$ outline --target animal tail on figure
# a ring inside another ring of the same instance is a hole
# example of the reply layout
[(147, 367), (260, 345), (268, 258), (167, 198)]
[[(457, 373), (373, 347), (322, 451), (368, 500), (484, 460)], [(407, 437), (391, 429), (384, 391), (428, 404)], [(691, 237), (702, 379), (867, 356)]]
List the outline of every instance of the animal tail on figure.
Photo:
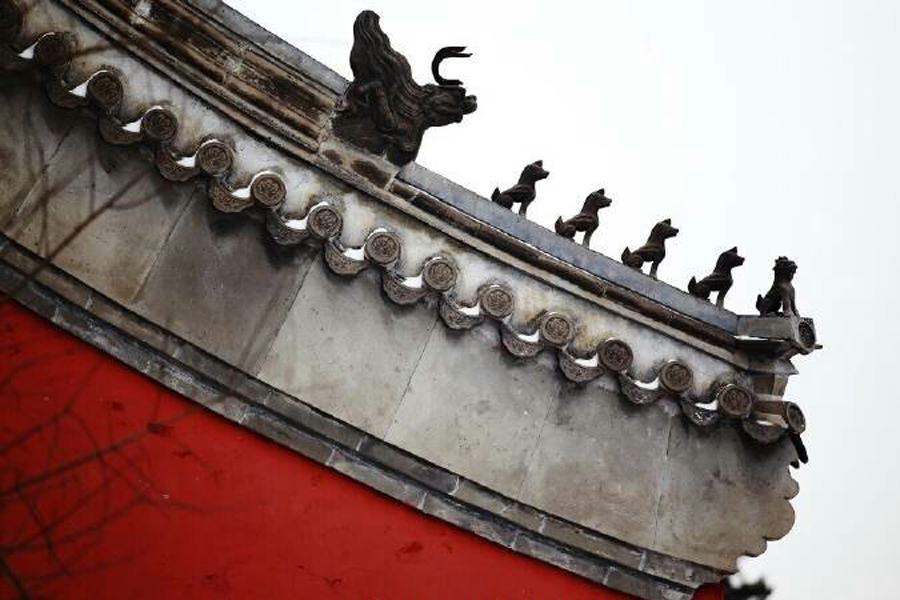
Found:
[(703, 294), (696, 280), (696, 277), (692, 277), (688, 284), (688, 291), (691, 295), (698, 296), (708, 296), (705, 294)]
[(505, 208), (512, 209), (512, 202), (509, 202), (505, 195), (500, 192), (499, 188), (495, 188), (491, 195), (491, 201), (505, 207)]
[(570, 238), (574, 238), (577, 230), (575, 225), (563, 221), (559, 216), (555, 223), (555, 231), (560, 235), (564, 237)]
[(622, 254), (621, 259), (622, 263), (630, 267), (638, 269), (642, 267), (643, 263), (643, 259), (636, 253), (632, 253), (628, 247), (626, 247)]

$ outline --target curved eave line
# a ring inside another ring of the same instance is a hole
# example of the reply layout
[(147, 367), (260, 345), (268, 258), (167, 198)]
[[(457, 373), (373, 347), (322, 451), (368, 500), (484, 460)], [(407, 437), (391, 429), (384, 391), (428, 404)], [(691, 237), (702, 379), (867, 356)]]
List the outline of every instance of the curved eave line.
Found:
[[(159, 0), (153, 3), (153, 12), (143, 17), (128, 5), (106, 0), (60, 0), (65, 5), (132, 52), (223, 111), (250, 130), (297, 158), (315, 165), (416, 218), (427, 211), (393, 189), (405, 182), (439, 199), (443, 203), (490, 226), (505, 235), (512, 246), (501, 249), (551, 274), (603, 292), (604, 296), (650, 318), (698, 336), (718, 346), (733, 349), (738, 316), (628, 268), (607, 257), (577, 245), (536, 224), (500, 209), (476, 194), (413, 163), (406, 166), (395, 180), (388, 165), (382, 165), (385, 178), (376, 183), (328, 159), (319, 149), (327, 121), (323, 105), (334, 103), (347, 83), (340, 76), (280, 40), (232, 9), (209, 8), (208, 4), (221, 5), (197, 0)], [(156, 34), (187, 23), (195, 25), (199, 32), (188, 36), (167, 36), (165, 45)], [(311, 112), (299, 104), (292, 106), (286, 100), (312, 96), (325, 103)], [(460, 223), (444, 223), (448, 233), (459, 238)], [(553, 260), (547, 261), (534, 256), (536, 250)], [(255, 83), (278, 84), (262, 90)], [(593, 279), (593, 286), (584, 285), (584, 278)]]
[[(412, 507), (516, 551), (550, 563), (594, 581), (652, 600), (689, 600), (699, 585), (720, 581), (727, 573), (709, 567), (633, 546), (510, 499), (373, 437), (257, 380), (113, 302), (51, 265), (44, 266), (38, 282), (23, 282), (23, 272), (29, 272), (42, 260), (10, 242), (0, 246), (5, 260), (0, 262), (0, 291), (17, 291), (15, 300), (65, 330), (166, 386), (235, 422)], [(16, 269), (9, 264), (10, 259), (19, 265)]]

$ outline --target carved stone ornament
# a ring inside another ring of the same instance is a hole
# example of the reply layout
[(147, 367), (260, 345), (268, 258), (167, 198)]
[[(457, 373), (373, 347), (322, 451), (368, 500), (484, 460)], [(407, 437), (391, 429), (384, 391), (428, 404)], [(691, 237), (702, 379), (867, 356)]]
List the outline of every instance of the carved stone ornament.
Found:
[(753, 404), (753, 411), (755, 415), (764, 417), (768, 415), (773, 415), (778, 417), (787, 425), (791, 432), (798, 435), (803, 433), (806, 428), (806, 421), (805, 416), (802, 410), (799, 406), (792, 402), (777, 400), (759, 400)]
[(101, 115), (98, 121), (98, 129), (102, 139), (109, 144), (118, 145), (131, 145), (140, 143), (145, 141), (144, 135), (140, 129), (136, 131), (131, 127), (131, 123), (122, 123), (110, 115)]
[(203, 143), (196, 153), (195, 161), (198, 167), (206, 174), (212, 176), (218, 176), (223, 175), (232, 168), (233, 158), (231, 150), (226, 144), (217, 140), (211, 140)]
[(721, 386), (718, 390), (715, 396), (717, 402), (718, 410), (728, 417), (743, 419), (749, 415), (753, 404), (753, 396), (750, 391), (736, 384), (730, 383)]
[(485, 314), (496, 319), (503, 319), (512, 314), (515, 306), (515, 301), (514, 296), (511, 290), (505, 286), (495, 284), (491, 284), (482, 290), (480, 297), (480, 305)]
[(631, 365), (633, 358), (633, 353), (629, 345), (620, 340), (612, 338), (602, 343), (599, 348), (599, 357), (601, 362), (607, 369), (618, 373), (626, 371)]
[(815, 327), (811, 319), (802, 319), (798, 325), (798, 331), (800, 343), (807, 349), (811, 350), (815, 349), (817, 340), (816, 336)]
[(232, 168), (232, 156), (230, 148), (222, 142), (213, 139), (203, 143), (191, 157), (180, 157), (172, 148), (170, 144), (164, 143), (157, 146), (155, 155), (157, 166), (162, 176), (170, 181), (183, 182), (202, 174), (217, 177), (225, 174)]
[(458, 304), (453, 298), (443, 298), (439, 305), (439, 313), (443, 321), (450, 329), (457, 330), (468, 330), (483, 322), (484, 318), (477, 306), (473, 307), (468, 307)]
[(742, 423), (742, 427), (746, 434), (759, 443), (767, 445), (775, 443), (784, 437), (788, 433), (784, 428), (764, 423), (761, 423), (753, 419), (745, 419)]
[(358, 260), (348, 254), (346, 250), (336, 239), (332, 238), (325, 243), (323, 249), (325, 262), (333, 273), (343, 276), (352, 276), (357, 274), (366, 268), (369, 264), (364, 260)]
[(160, 107), (154, 107), (145, 114), (141, 121), (141, 130), (147, 139), (159, 142), (164, 142), (172, 139), (177, 132), (178, 124), (177, 118), (170, 110)]
[(254, 199), (264, 206), (271, 207), (278, 205), (286, 198), (286, 187), (281, 177), (274, 173), (261, 173), (254, 177), (251, 184), (251, 193)]
[(698, 405), (683, 396), (680, 400), (680, 404), (683, 412), (690, 422), (700, 427), (709, 427), (718, 423), (721, 418), (721, 414), (716, 411), (705, 408)]
[(693, 373), (689, 367), (680, 361), (669, 361), (664, 365), (659, 374), (660, 382), (665, 389), (675, 394), (681, 394), (685, 392), (690, 388), (693, 381)]
[(428, 291), (424, 286), (411, 287), (405, 284), (405, 278), (391, 270), (385, 270), (382, 275), (382, 286), (385, 293), (389, 299), (398, 304), (405, 305), (416, 303), (426, 295)]
[(53, 68), (61, 67), (69, 61), (74, 54), (76, 46), (74, 36), (68, 33), (63, 33), (51, 32), (40, 37), (34, 48), (34, 57), (37, 62), (44, 67)]
[(189, 167), (181, 165), (167, 144), (160, 144), (157, 148), (155, 154), (156, 163), (160, 173), (165, 179), (175, 182), (185, 182), (198, 174), (198, 169), (194, 166)]
[(525, 216), (529, 205), (536, 199), (536, 182), (548, 178), (550, 173), (544, 169), (542, 159), (525, 166), (519, 178), (517, 184), (502, 192), (496, 187), (491, 196), (491, 201), (511, 210), (514, 204), (519, 204), (519, 214)]
[(460, 122), (464, 115), (474, 112), (477, 107), (476, 96), (467, 95), (460, 81), (444, 79), (439, 72), (440, 61), (452, 57), (468, 57), (461, 47), (449, 47), (438, 51), (432, 65), (432, 71), (437, 83), (421, 86), (414, 81), (409, 63), (404, 56), (392, 48), (388, 36), (382, 31), (377, 13), (366, 10), (359, 14), (354, 25), (354, 42), (350, 57), (350, 63), (354, 78), (333, 121), (333, 131), (339, 137), (379, 155), (385, 154), (389, 160), (400, 166), (415, 160), (426, 129)]
[(87, 96), (76, 95), (71, 93), (62, 80), (55, 78), (47, 78), (44, 82), (44, 86), (48, 97), (53, 104), (61, 108), (72, 109), (85, 106), (90, 102)]
[(622, 263), (635, 269), (641, 270), (644, 263), (651, 262), (650, 276), (656, 278), (658, 266), (666, 256), (665, 241), (669, 238), (676, 236), (679, 230), (671, 225), (671, 219), (665, 219), (654, 226), (645, 244), (633, 252), (626, 246), (621, 258)]
[(121, 102), (124, 96), (124, 89), (118, 76), (109, 71), (100, 71), (91, 77), (88, 83), (87, 90), (88, 96), (100, 105), (104, 109), (110, 111), (114, 110)]
[(657, 401), (668, 393), (663, 387), (657, 386), (652, 388), (638, 383), (638, 381), (632, 378), (625, 373), (618, 373), (617, 378), (622, 394), (632, 403), (638, 405), (644, 405), (651, 404)]
[(328, 239), (333, 238), (341, 232), (343, 224), (341, 214), (333, 207), (327, 204), (321, 203), (312, 208), (307, 218), (309, 231), (318, 238), (323, 239)]
[(208, 193), (214, 207), (222, 212), (233, 213), (239, 212), (253, 205), (253, 197), (249, 194), (239, 195), (230, 190), (223, 181), (217, 178), (209, 180)]
[(449, 290), (455, 285), (457, 277), (457, 269), (450, 260), (442, 257), (435, 257), (426, 262), (423, 272), (424, 281), (429, 288), (439, 292), (444, 292)]
[(501, 322), (501, 340), (505, 348), (513, 355), (519, 358), (530, 358), (536, 356), (543, 350), (544, 346), (540, 342), (538, 334), (521, 334), (511, 327), (511, 325), (505, 322)]
[(383, 230), (372, 233), (367, 239), (365, 245), (365, 255), (372, 261), (381, 266), (386, 266), (399, 260), (401, 253), (401, 247), (399, 238), (395, 233)]
[(598, 211), (611, 205), (612, 200), (605, 196), (605, 189), (600, 189), (587, 196), (580, 212), (575, 216), (565, 221), (560, 216), (555, 223), (555, 230), (561, 236), (574, 239), (576, 232), (584, 232), (582, 243), (585, 247), (589, 247), (592, 234), (599, 226)]
[(550, 313), (542, 319), (539, 329), (541, 339), (546, 343), (550, 345), (560, 347), (564, 346), (573, 338), (575, 333), (574, 326), (571, 319), (560, 313)]
[(283, 245), (294, 245), (303, 241), (310, 234), (305, 226), (305, 221), (298, 216), (289, 213), (283, 214), (274, 209), (267, 212), (266, 225), (268, 231), (276, 243)]
[(797, 404), (790, 402), (786, 402), (784, 417), (786, 422), (793, 433), (798, 434), (802, 434), (806, 429), (806, 420), (803, 412)]
[(577, 356), (569, 352), (567, 348), (562, 348), (558, 354), (558, 363), (561, 371), (568, 380), (577, 383), (585, 383), (593, 380), (603, 375), (605, 371), (596, 355), (590, 358)]
[(724, 304), (724, 299), (733, 284), (732, 269), (742, 265), (745, 259), (738, 254), (738, 249), (735, 247), (722, 253), (719, 257), (712, 273), (698, 281), (693, 276), (688, 284), (688, 290), (691, 295), (708, 300), (711, 292), (717, 292), (716, 305), (722, 308)]
[(777, 259), (773, 268), (774, 274), (773, 284), (765, 296), (758, 296), (756, 306), (761, 316), (799, 316), (796, 306), (795, 293), (792, 281), (797, 269), (797, 264), (783, 255)]

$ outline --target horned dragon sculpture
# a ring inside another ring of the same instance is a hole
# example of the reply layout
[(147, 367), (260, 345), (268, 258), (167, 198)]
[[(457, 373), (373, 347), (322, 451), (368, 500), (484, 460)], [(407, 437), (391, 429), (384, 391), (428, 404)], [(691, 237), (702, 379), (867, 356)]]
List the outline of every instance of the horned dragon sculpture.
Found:
[(476, 96), (468, 95), (460, 80), (443, 78), (440, 73), (441, 62), (448, 58), (462, 58), (470, 56), (462, 46), (452, 46), (439, 49), (432, 62), (432, 71), (436, 84), (418, 85), (413, 78), (410, 66), (405, 57), (391, 47), (390, 40), (380, 27), (378, 14), (367, 10), (359, 14), (354, 25), (354, 43), (351, 51), (350, 62), (354, 77), (333, 122), (333, 130), (336, 135), (376, 154), (385, 154), (390, 161), (400, 166), (415, 160), (426, 129), (460, 122), (464, 115), (474, 112), (477, 107)]

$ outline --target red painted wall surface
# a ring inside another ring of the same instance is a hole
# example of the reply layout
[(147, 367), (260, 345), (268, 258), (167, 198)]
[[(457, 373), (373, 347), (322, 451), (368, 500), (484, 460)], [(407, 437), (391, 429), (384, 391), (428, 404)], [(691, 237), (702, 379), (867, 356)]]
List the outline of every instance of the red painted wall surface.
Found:
[[(504, 549), (398, 503), (198, 407), (11, 302), (0, 305), (0, 597), (81, 600), (267, 599), (363, 598), (370, 599), (553, 598), (623, 600), (629, 596), (604, 589), (574, 575)], [(697, 599), (719, 600), (722, 592), (711, 588), (698, 593)]]

